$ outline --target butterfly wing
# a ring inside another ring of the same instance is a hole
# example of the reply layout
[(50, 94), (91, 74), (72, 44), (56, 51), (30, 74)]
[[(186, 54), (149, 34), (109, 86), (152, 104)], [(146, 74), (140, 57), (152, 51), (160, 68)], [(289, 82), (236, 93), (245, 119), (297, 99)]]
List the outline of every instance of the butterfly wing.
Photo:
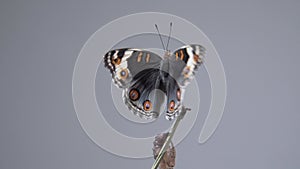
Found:
[[(158, 117), (164, 97), (166, 92), (164, 83), (162, 80), (160, 69), (162, 59), (161, 57), (149, 51), (142, 50), (136, 49), (131, 49), (125, 48), (123, 49), (113, 50), (107, 53), (104, 57), (104, 62), (106, 67), (111, 71), (113, 80), (118, 87), (123, 88), (123, 98), (125, 103), (132, 112), (144, 118), (149, 119)], [(154, 89), (158, 89), (163, 92), (161, 92)]]
[(200, 45), (188, 45), (182, 47), (174, 52), (172, 55), (166, 55), (163, 65), (161, 69), (168, 73), (169, 77), (167, 83), (167, 101), (168, 99), (167, 106), (168, 108), (166, 114), (166, 118), (170, 120), (174, 118), (181, 111), (182, 107), (182, 102), (184, 90), (189, 83), (192, 79), (196, 70), (202, 63), (205, 52), (205, 48)]
[(203, 46), (194, 44), (190, 45), (184, 46), (175, 51), (168, 59), (169, 63), (169, 72), (176, 80), (182, 88), (185, 88), (193, 78), (196, 70), (203, 63), (203, 59), (205, 54), (205, 49)]
[(124, 91), (123, 94), (125, 102), (128, 106), (133, 112), (141, 117), (148, 119), (157, 118), (162, 107), (164, 100), (164, 96), (167, 92), (166, 90), (166, 86), (161, 75), (160, 69), (153, 68), (149, 68), (142, 71), (135, 76), (129, 88)]
[(116, 85), (121, 88), (127, 88), (130, 84), (134, 76), (136, 75), (143, 70), (150, 68), (158, 68), (160, 67), (161, 57), (149, 51), (141, 50), (139, 49), (123, 48), (121, 49), (111, 50), (104, 55), (104, 61), (105, 67), (107, 67), (110, 71), (112, 75), (112, 77)]
[[(166, 84), (167, 105), (166, 118), (166, 119), (170, 120), (174, 119), (174, 117), (178, 115), (182, 108), (181, 100), (181, 96), (182, 90), (178, 84), (178, 83), (174, 77), (173, 77), (168, 73), (166, 73), (164, 77)], [(163, 72), (165, 72), (164, 70)]]

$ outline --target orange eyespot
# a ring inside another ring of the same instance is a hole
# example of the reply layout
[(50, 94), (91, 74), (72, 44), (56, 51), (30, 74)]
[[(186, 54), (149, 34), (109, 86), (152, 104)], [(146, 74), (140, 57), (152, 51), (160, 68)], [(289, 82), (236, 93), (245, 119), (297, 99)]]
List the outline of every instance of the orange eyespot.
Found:
[(123, 80), (125, 80), (128, 76), (128, 70), (126, 69), (122, 69), (119, 73), (119, 77)]
[(199, 56), (197, 55), (195, 53), (193, 58), (196, 63), (200, 62), (199, 61)]
[(175, 107), (175, 103), (173, 99), (169, 104), (169, 111), (172, 111), (170, 112), (174, 111)]
[(176, 94), (178, 102), (179, 101), (181, 100), (181, 93), (180, 89), (177, 89)]
[(134, 101), (138, 100), (140, 95), (138, 91), (139, 90), (133, 89), (131, 89), (129, 93), (129, 98), (133, 101)]
[(149, 100), (145, 100), (147, 101), (144, 101), (143, 106), (145, 111), (150, 111), (152, 108), (152, 104)]
[(119, 58), (115, 58), (117, 59), (113, 59), (112, 62), (114, 64), (119, 65), (121, 63), (121, 59)]

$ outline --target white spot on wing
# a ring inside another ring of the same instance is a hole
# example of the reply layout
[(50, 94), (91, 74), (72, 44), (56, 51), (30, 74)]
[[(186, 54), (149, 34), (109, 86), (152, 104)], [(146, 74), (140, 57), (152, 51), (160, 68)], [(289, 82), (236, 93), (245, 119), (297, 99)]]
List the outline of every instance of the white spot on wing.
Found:
[(195, 53), (198, 55), (200, 55), (200, 46), (196, 45), (195, 48)]
[(119, 51), (117, 49), (113, 56), (113, 59), (115, 59), (119, 56), (117, 55)]
[(192, 49), (193, 51), (192, 47), (190, 47), (186, 48), (186, 49), (189, 56), (187, 63), (187, 66), (190, 67), (190, 71), (189, 71), (188, 76), (190, 79), (191, 74), (192, 75), (195, 68), (195, 64), (196, 64), (193, 58), (193, 54)]

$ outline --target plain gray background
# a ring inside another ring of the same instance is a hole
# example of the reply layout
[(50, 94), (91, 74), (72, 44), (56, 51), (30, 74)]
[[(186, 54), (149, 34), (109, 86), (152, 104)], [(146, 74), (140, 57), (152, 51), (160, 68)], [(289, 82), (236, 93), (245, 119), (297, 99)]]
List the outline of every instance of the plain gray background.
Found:
[[(74, 169), (125, 168), (150, 168), (154, 159), (131, 159), (115, 156), (101, 149), (89, 139), (80, 126), (72, 102), (72, 71), (79, 52), (86, 40), (99, 28), (114, 19), (131, 13), (151, 11), (171, 13), (189, 20), (201, 29), (212, 41), (219, 53), (226, 71), (228, 88), (227, 102), (223, 118), (216, 132), (206, 144), (198, 145), (197, 140), (205, 117), (205, 113), (198, 116), (197, 122), (190, 134), (177, 148), (177, 160), (176, 168), (197, 168), (264, 169), (296, 169), (300, 167), (299, 102), (299, 65), (300, 1), (169, 1), (165, 2), (157, 1), (106, 1), (38, 1), (29, 0), (25, 1), (0, 1), (0, 95), (0, 169), (61, 169), (70, 168)], [(126, 125), (122, 123), (123, 127), (115, 126), (126, 131)], [(110, 83), (108, 71), (104, 75)], [(201, 81), (201, 76), (197, 75), (196, 79)], [(209, 85), (204, 81), (204, 87)]]

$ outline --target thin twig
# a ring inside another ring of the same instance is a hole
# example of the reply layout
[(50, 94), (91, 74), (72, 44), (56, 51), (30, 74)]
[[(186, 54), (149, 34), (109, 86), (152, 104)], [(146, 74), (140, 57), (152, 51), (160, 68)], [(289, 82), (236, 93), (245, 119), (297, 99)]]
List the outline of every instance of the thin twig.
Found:
[(158, 166), (161, 160), (165, 153), (167, 148), (170, 143), (173, 136), (179, 124), (179, 123), (186, 113), (186, 111), (191, 110), (191, 109), (183, 107), (182, 112), (180, 112), (180, 113), (175, 122), (174, 122), (172, 127), (162, 147), (153, 165), (151, 169), (157, 169)]

